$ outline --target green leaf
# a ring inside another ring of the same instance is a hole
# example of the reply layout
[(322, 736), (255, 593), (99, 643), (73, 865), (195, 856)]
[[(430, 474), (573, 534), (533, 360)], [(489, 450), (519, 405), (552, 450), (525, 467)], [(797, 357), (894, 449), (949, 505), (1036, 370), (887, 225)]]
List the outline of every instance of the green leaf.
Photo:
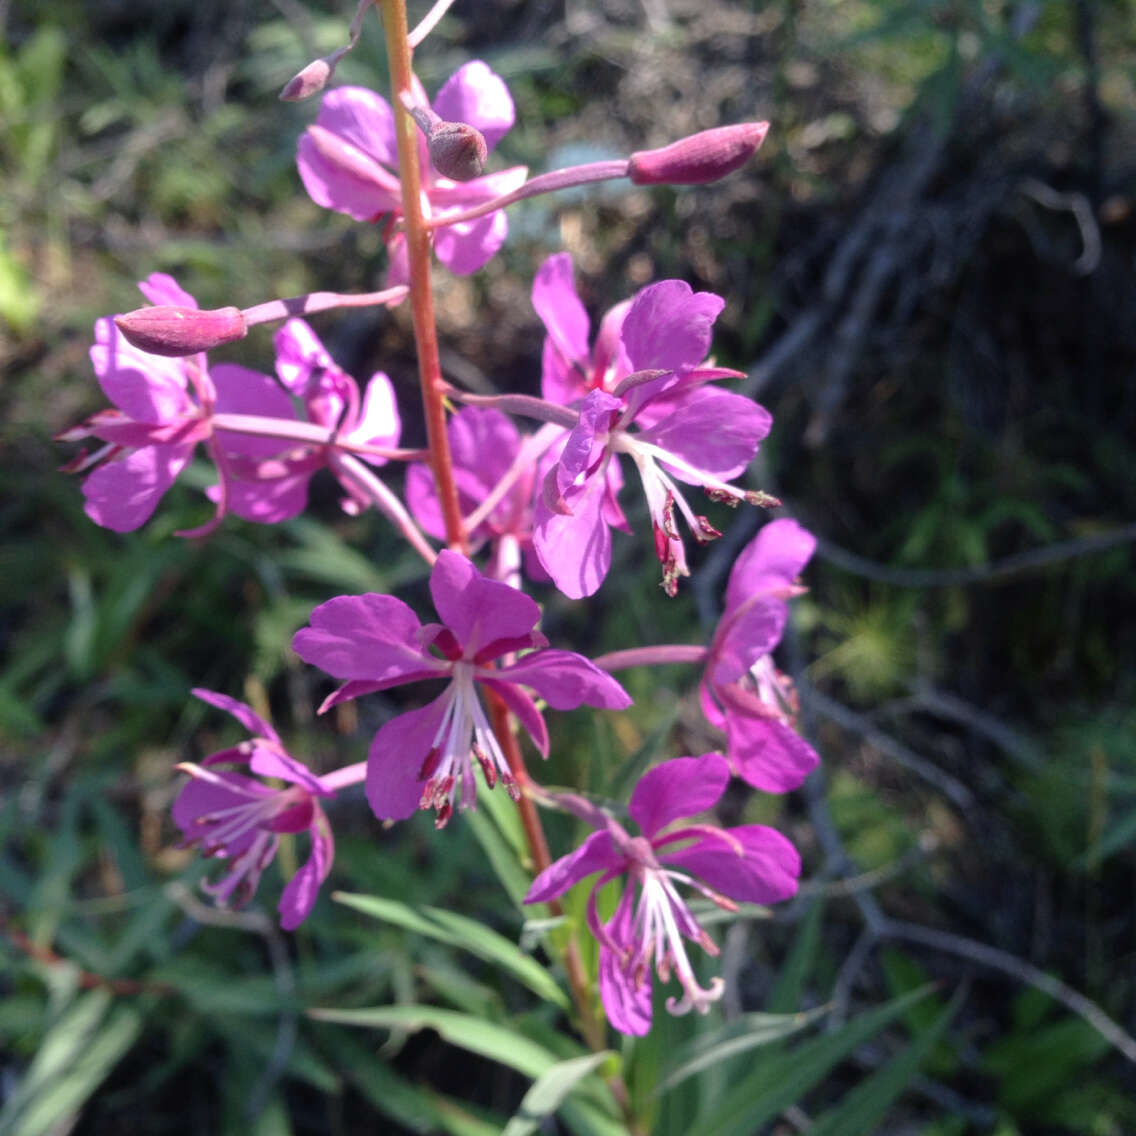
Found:
[(898, 1057), (877, 1071), (846, 1095), (841, 1105), (821, 1116), (810, 1128), (810, 1136), (868, 1136), (879, 1131), (879, 1125), (888, 1111), (918, 1072), (922, 1064), (961, 1006), (961, 991), (938, 1017), (931, 1027), (924, 1032)]
[(891, 1001), (883, 1006), (860, 1015), (836, 1032), (815, 1039), (765, 1060), (699, 1117), (696, 1129), (700, 1136), (749, 1136), (793, 1104), (824, 1079), (833, 1067), (890, 1023), (904, 1015), (911, 1006), (932, 992), (931, 986)]
[(544, 1119), (554, 1114), (580, 1081), (597, 1069), (607, 1058), (615, 1056), (609, 1050), (559, 1062), (554, 1065), (538, 1078), (526, 1093), (517, 1111), (505, 1128), (502, 1136), (528, 1136), (537, 1131)]
[(112, 995), (103, 988), (86, 994), (75, 1002), (46, 1035), (22, 1083), (6, 1103), (0, 1115), (0, 1135), (5, 1136), (38, 1136), (68, 1125), (71, 1117), (82, 1107), (138, 1037), (143, 1023), (142, 1015), (132, 1006), (120, 1005), (111, 1009)]
[(482, 1055), (533, 1078), (539, 1077), (556, 1062), (554, 1056), (546, 1049), (508, 1027), (453, 1011), (418, 1004), (348, 1010), (324, 1009), (309, 1010), (308, 1015), (317, 1020), (356, 1026), (416, 1032), (423, 1029), (434, 1029), (444, 1040), (457, 1047)]
[(469, 952), (509, 973), (540, 997), (564, 1009), (570, 1007), (568, 998), (544, 968), (509, 939), (471, 918), (433, 907), (414, 908), (399, 901), (379, 897), (334, 893), (333, 899), (373, 917), (399, 926)]
[(825, 1006), (806, 1013), (784, 1014), (750, 1013), (715, 1030), (700, 1036), (680, 1047), (666, 1064), (655, 1090), (655, 1095), (660, 1095), (674, 1088), (693, 1075), (749, 1050), (784, 1039), (804, 1029), (828, 1013), (829, 1007)]

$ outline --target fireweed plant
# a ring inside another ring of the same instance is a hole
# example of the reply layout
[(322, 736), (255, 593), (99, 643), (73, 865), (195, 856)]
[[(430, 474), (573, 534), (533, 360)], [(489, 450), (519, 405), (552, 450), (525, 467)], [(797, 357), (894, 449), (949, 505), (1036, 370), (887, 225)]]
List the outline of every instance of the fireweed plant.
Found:
[[(337, 596), (317, 606), (292, 643), (301, 658), (342, 683), (320, 708), (429, 679), (445, 685), (427, 704), (394, 716), (375, 733), (366, 761), (316, 777), (259, 714), (227, 694), (196, 689), (195, 696), (238, 719), (249, 739), (179, 770), (189, 775), (172, 811), (186, 844), (226, 863), (205, 888), (221, 904), (239, 905), (253, 895), (284, 834), (299, 834), (309, 853), (278, 903), (281, 925), (290, 931), (306, 919), (332, 867), (334, 841), (324, 804), (359, 781), (377, 818), (390, 823), (432, 809), (440, 844), (453, 817), (488, 792), (507, 793), (519, 810), (534, 878), (525, 900), (566, 921), (559, 899), (580, 881), (591, 880), (583, 923), (544, 941), (564, 967), (579, 1031), (597, 1052), (606, 1046), (603, 1019), (626, 1036), (651, 1029), (653, 976), (667, 989), (667, 1013), (707, 1012), (724, 991), (721, 977), (699, 978), (717, 947), (698, 912), (783, 901), (797, 891), (800, 857), (784, 835), (759, 824), (722, 829), (709, 817), (732, 775), (769, 794), (798, 787), (819, 759), (795, 731), (795, 691), (771, 660), (815, 541), (791, 519), (767, 522), (732, 566), (720, 624), (707, 645), (633, 646), (593, 660), (546, 639), (530, 587), (579, 599), (599, 593), (610, 572), (612, 541), (634, 539), (622, 503), (642, 489), (666, 597), (689, 575), (684, 532), (701, 544), (719, 535), (696, 505), (699, 488), (713, 501), (773, 508), (775, 499), (737, 485), (773, 424), (764, 408), (727, 388), (738, 373), (709, 363), (713, 326), (725, 300), (675, 279), (649, 283), (590, 326), (567, 253), (551, 256), (535, 274), (531, 302), (545, 328), (540, 395), (471, 396), (441, 374), (431, 287), (431, 257), (459, 275), (478, 271), (507, 240), (507, 206), (526, 197), (604, 179), (625, 178), (637, 185), (710, 183), (749, 161), (766, 136), (765, 122), (721, 127), (652, 150), (532, 177), (521, 167), (486, 173), (487, 156), (514, 123), (514, 106), (505, 82), (480, 60), (464, 64), (429, 98), (412, 71), (412, 54), (448, 5), (444, 0), (409, 34), (404, 0), (379, 0), (393, 86), (391, 99), (359, 87), (323, 88), (363, 29), (368, 0), (359, 6), (347, 47), (304, 68), (282, 93), (285, 98), (323, 97), (296, 150), (300, 180), (315, 204), (379, 226), (389, 255), (386, 289), (365, 296), (324, 293), (204, 312), (172, 277), (155, 273), (139, 286), (150, 306), (97, 322), (90, 358), (111, 404), (63, 437), (100, 443), (73, 461), (92, 521), (121, 533), (143, 525), (200, 446), (216, 470), (211, 521), (181, 536), (204, 536), (230, 515), (269, 525), (302, 513), (312, 477), (325, 468), (337, 481), (348, 513), (376, 507), (426, 562), (436, 619), (391, 595)], [(701, 669), (701, 701), (708, 722), (722, 732), (721, 752), (671, 758), (643, 774), (623, 809), (540, 787), (527, 767), (515, 726), (547, 757), (551, 743), (546, 717), (586, 706), (617, 712), (631, 704), (617, 671), (676, 662)], [(317, 310), (406, 304), (412, 313), (428, 448), (400, 448), (400, 418), (391, 381), (381, 371), (362, 383), (341, 368), (302, 317)], [(276, 320), (274, 375), (211, 359), (209, 352)], [(539, 809), (570, 812), (592, 830), (580, 846), (552, 859)], [(405, 501), (381, 476), (397, 462), (407, 464)], [(634, 1128), (626, 1091), (613, 1067), (607, 1081)], [(587, 932), (599, 948), (582, 953), (577, 935)]]

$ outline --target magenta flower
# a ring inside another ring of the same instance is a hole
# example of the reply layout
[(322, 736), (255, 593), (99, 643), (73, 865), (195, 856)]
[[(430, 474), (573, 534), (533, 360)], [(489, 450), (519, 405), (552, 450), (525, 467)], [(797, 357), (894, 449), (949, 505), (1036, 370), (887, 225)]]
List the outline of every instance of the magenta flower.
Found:
[(639, 472), (652, 520), (656, 553), (663, 567), (663, 584), (668, 595), (675, 595), (678, 578), (689, 574), (675, 516), (680, 512), (698, 541), (707, 541), (719, 535), (704, 517), (695, 514), (675, 481), (702, 486), (712, 499), (772, 504), (773, 499), (728, 484), (746, 468), (772, 425), (769, 413), (751, 400), (703, 384), (739, 373), (700, 365), (709, 348), (712, 325), (725, 302), (712, 293), (694, 293), (683, 281), (669, 280), (646, 287), (632, 300), (619, 335), (630, 373), (610, 390), (596, 387), (580, 403), (579, 418), (546, 480), (536, 506), (534, 542), (538, 557), (560, 590), (574, 599), (595, 593), (606, 576), (611, 560), (610, 527), (627, 527), (616, 499), (619, 454), (630, 458)]
[[(183, 834), (183, 846), (200, 845), (203, 855), (227, 859), (229, 869), (215, 882), (201, 886), (221, 906), (241, 906), (254, 895), (262, 873), (275, 856), (281, 833), (309, 832), (312, 846), (307, 860), (285, 887), (278, 906), (282, 928), (291, 931), (306, 919), (329, 872), (334, 855), (332, 831), (317, 798), (332, 798), (335, 792), (286, 751), (274, 728), (245, 704), (219, 693), (195, 688), (194, 696), (233, 715), (253, 736), (250, 740), (207, 757), (200, 766), (188, 762), (178, 767), (191, 776), (174, 803), (171, 815)], [(247, 764), (256, 775), (288, 782), (288, 788), (276, 789), (242, 774), (214, 769), (222, 764)]]
[[(94, 436), (106, 444), (92, 455), (85, 454), (63, 467), (69, 471), (93, 470), (83, 483), (86, 513), (98, 524), (118, 532), (130, 532), (148, 521), (162, 497), (191, 458), (198, 443), (211, 437), (210, 413), (215, 392), (202, 354), (184, 359), (150, 355), (132, 346), (117, 328), (111, 316), (95, 321), (95, 344), (90, 350), (90, 359), (102, 389), (116, 408), (98, 412), (84, 423), (59, 436), (68, 441)], [(138, 286), (151, 303), (197, 308), (196, 302), (168, 275), (154, 274)]]
[[(472, 759), (477, 760), (491, 789), (499, 777), (513, 796), (519, 791), (476, 691), (479, 684), (496, 692), (522, 723), (543, 755), (548, 753), (548, 734), (542, 715), (522, 685), (531, 688), (554, 709), (572, 709), (581, 705), (622, 710), (631, 700), (617, 682), (581, 655), (547, 647), (547, 639), (534, 628), (541, 612), (533, 600), (508, 585), (484, 578), (466, 557), (445, 549), (437, 558), (429, 585), (442, 624), (421, 625), (410, 607), (391, 595), (338, 596), (312, 611), (311, 626), (297, 631), (292, 647), (305, 660), (346, 683), (321, 706), (321, 712), (342, 701), (423, 679), (447, 679), (446, 689), (426, 706), (399, 715), (381, 727), (370, 746), (366, 782), (367, 797), (379, 819), (405, 819), (418, 808), (435, 808), (438, 828), (452, 816), (454, 795), (460, 791), (462, 807), (473, 806), (477, 794)], [(512, 663), (493, 665), (502, 656), (533, 649)]]
[[(474, 553), (487, 543), (491, 545), (491, 558), (487, 573), (491, 578), (518, 586), (522, 559), (529, 577), (546, 582), (548, 578), (532, 551), (532, 507), (537, 462), (523, 459), (521, 436), (512, 421), (500, 411), (465, 407), (449, 420), (447, 431), (460, 507), (464, 516), (471, 518), (504, 478), (515, 474), (506, 490), (467, 534)], [(427, 533), (444, 542), (446, 531), (432, 471), (426, 463), (414, 463), (408, 467), (405, 498), (416, 520)], [(519, 470), (512, 469), (519, 459)]]
[[(389, 234), (402, 211), (394, 117), (390, 105), (379, 95), (361, 87), (342, 87), (325, 94), (316, 123), (301, 136), (297, 157), (299, 172), (308, 193), (318, 205), (347, 214), (362, 222), (388, 218), (388, 249), (391, 260), (387, 283), (406, 282), (405, 239)], [(482, 61), (466, 63), (443, 85), (432, 105), (440, 119), (476, 127), (491, 150), (514, 123), (514, 106), (505, 83)], [(521, 186), (528, 171), (520, 166), (460, 182), (439, 174), (430, 164), (427, 142), (420, 137), (423, 203), (427, 218), (440, 218), (490, 200)], [(440, 261), (457, 274), (466, 275), (479, 269), (498, 251), (508, 233), (505, 212), (498, 210), (477, 219), (440, 227), (434, 231), (434, 249)], [(425, 104), (426, 98), (416, 81), (416, 99)]]
[[(600, 944), (600, 992), (605, 1011), (615, 1029), (638, 1037), (647, 1033), (651, 1020), (651, 967), (665, 983), (674, 972), (682, 988), (682, 997), (667, 999), (667, 1010), (677, 1016), (695, 1009), (704, 1014), (723, 993), (723, 980), (715, 977), (708, 989), (700, 987), (683, 940), (695, 941), (713, 956), (719, 950), (676, 890), (684, 884), (728, 910), (737, 910), (734, 901), (768, 904), (786, 899), (796, 893), (800, 868), (799, 855), (787, 839), (767, 826), (749, 825), (726, 829), (698, 823), (663, 831), (676, 820), (713, 809), (729, 781), (729, 768), (720, 754), (669, 759), (642, 776), (631, 797), (628, 811), (643, 835), (632, 837), (610, 817), (594, 810), (593, 822), (598, 829), (577, 850), (553, 863), (535, 879), (524, 902), (545, 902), (557, 898), (582, 879), (600, 873), (588, 900), (588, 926)], [(605, 925), (599, 918), (596, 899), (601, 887), (625, 874), (628, 879), (613, 916)]]
[[(390, 449), (398, 444), (401, 426), (393, 388), (385, 373), (375, 372), (361, 401), (357, 382), (338, 368), (310, 326), (300, 318), (290, 319), (275, 335), (277, 374), (286, 391), (270, 377), (238, 367), (216, 368), (217, 413), (254, 415), (291, 421), (297, 420), (292, 396), (300, 401), (308, 422), (334, 430), (335, 440)], [(328, 465), (348, 494), (342, 507), (353, 514), (370, 504), (343, 464), (335, 446), (287, 445), (276, 439), (218, 429), (217, 433), (231, 477), (228, 487), (230, 511), (250, 521), (273, 524), (300, 514), (306, 508), (309, 482), (317, 470)], [(385, 465), (385, 458), (364, 452), (359, 456), (375, 466)], [(215, 501), (220, 495), (220, 486), (208, 491)]]
[(763, 527), (735, 561), (728, 584), (725, 609), (711, 645), (701, 688), (702, 707), (708, 720), (727, 734), (730, 768), (750, 785), (768, 792), (781, 793), (798, 787), (820, 760), (815, 751), (795, 730), (797, 700), (791, 679), (777, 670), (770, 655), (781, 639), (788, 614), (787, 600), (802, 590), (794, 583), (815, 550), (815, 538), (792, 519), (779, 519)]

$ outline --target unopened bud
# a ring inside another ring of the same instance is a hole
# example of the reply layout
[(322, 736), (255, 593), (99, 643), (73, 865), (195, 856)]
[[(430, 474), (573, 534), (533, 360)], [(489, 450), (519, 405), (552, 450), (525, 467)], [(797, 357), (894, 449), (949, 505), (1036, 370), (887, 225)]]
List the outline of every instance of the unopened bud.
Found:
[(401, 92), (400, 101), (426, 139), (432, 165), (442, 175), (456, 181), (467, 182), (482, 175), (488, 154), (488, 146), (481, 132), (467, 123), (443, 121), (427, 104), (417, 102), (411, 92)]
[(683, 185), (705, 184), (718, 180), (743, 166), (762, 144), (768, 132), (769, 122), (739, 124), (702, 131), (659, 149), (634, 153), (630, 156), (628, 175), (634, 185), (666, 184)]
[(130, 343), (141, 351), (167, 357), (183, 357), (244, 338), (247, 333), (246, 321), (241, 311), (234, 307), (205, 311), (192, 308), (168, 305), (144, 307), (115, 318), (115, 324)]
[(334, 73), (335, 67), (342, 55), (343, 51), (337, 51), (331, 55), (310, 62), (285, 85), (278, 96), (281, 101), (301, 101), (321, 92)]
[(427, 140), (431, 161), (436, 170), (444, 176), (460, 182), (469, 181), (483, 174), (488, 152), (487, 143), (479, 130), (467, 124), (458, 122), (440, 122), (428, 133)]

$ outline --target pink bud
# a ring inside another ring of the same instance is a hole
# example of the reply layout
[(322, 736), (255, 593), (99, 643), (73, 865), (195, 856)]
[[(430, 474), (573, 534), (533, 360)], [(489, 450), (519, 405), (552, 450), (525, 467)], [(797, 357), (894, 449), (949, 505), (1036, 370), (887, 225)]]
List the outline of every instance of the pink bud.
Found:
[(141, 351), (167, 357), (183, 357), (244, 338), (247, 333), (247, 326), (242, 312), (234, 307), (205, 311), (192, 308), (168, 305), (144, 307), (114, 318), (116, 325), (130, 343)]
[(322, 90), (334, 72), (335, 61), (333, 57), (315, 59), (307, 65), (286, 84), (278, 96), (281, 101), (300, 101), (306, 99)]
[(679, 140), (660, 149), (638, 152), (631, 155), (628, 175), (633, 184), (642, 185), (662, 184), (689, 185), (714, 182), (743, 166), (762, 144), (769, 129), (769, 122), (739, 124), (706, 130)]
[(436, 170), (444, 176), (460, 182), (469, 181), (482, 175), (489, 150), (485, 140), (477, 129), (465, 123), (442, 121), (433, 126), (428, 135), (428, 145), (431, 161)]

